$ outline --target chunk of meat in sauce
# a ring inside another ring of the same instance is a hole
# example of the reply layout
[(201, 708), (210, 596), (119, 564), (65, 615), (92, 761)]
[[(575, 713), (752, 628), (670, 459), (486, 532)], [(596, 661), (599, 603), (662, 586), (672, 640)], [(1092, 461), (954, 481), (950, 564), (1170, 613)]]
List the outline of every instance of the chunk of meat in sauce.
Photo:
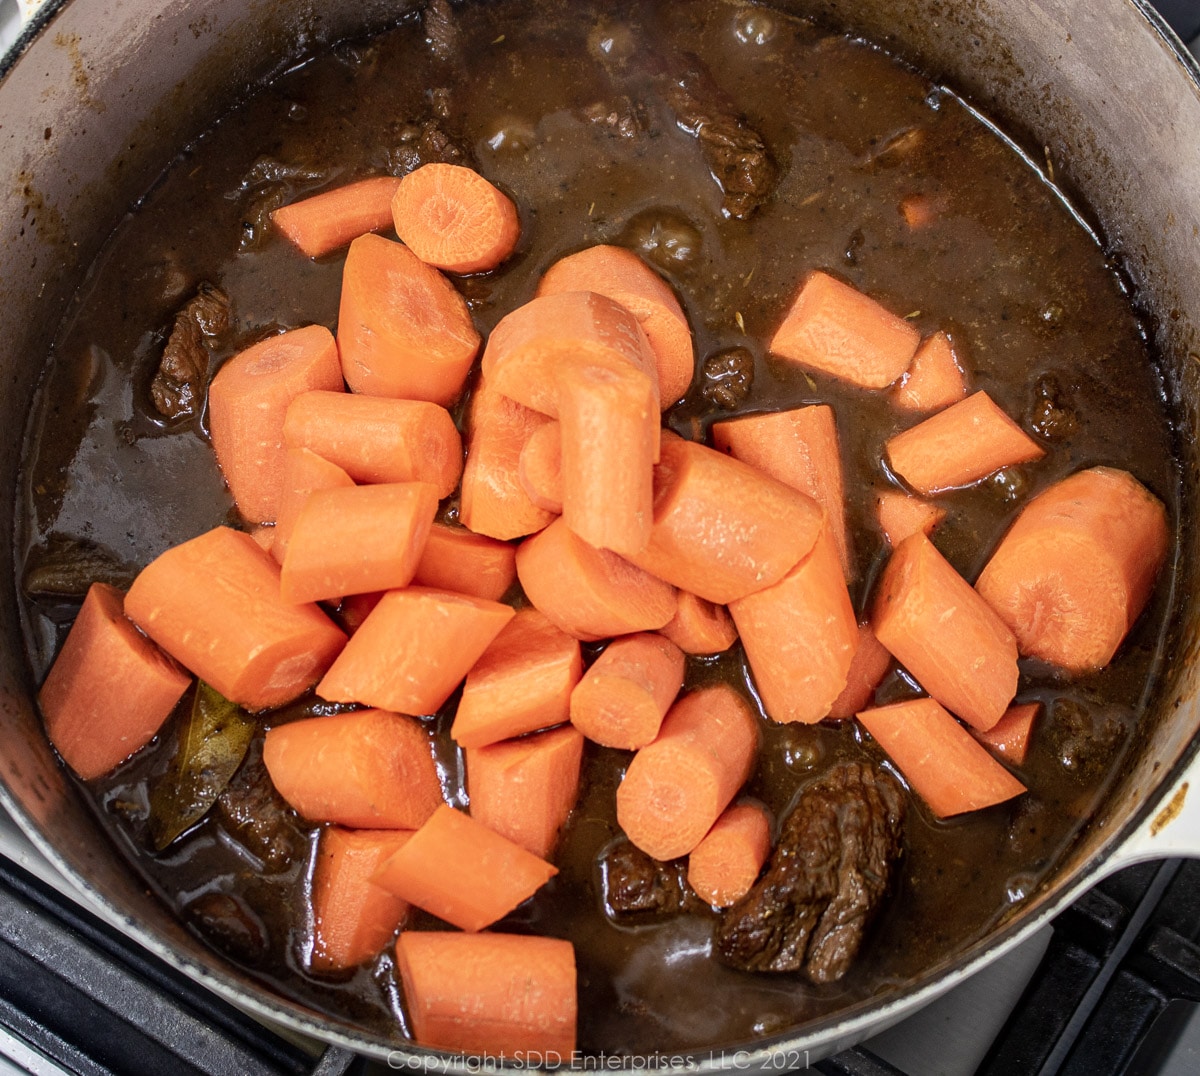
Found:
[(435, 120), (430, 119), (421, 123), (406, 123), (396, 133), (396, 144), (388, 149), (386, 155), (386, 164), (388, 172), (393, 175), (402, 176), (425, 164), (433, 163), (464, 164), (469, 162), (469, 155), (447, 131)]
[(601, 890), (606, 912), (610, 918), (619, 921), (629, 920), (640, 921), (677, 914), (695, 902), (684, 876), (682, 865), (677, 862), (664, 863), (654, 859), (623, 838), (607, 847), (600, 859)]
[(837, 981), (846, 973), (886, 892), (902, 849), (904, 798), (898, 783), (877, 767), (863, 763), (843, 763), (806, 788), (785, 821), (767, 871), (746, 897), (724, 913), (716, 935), (716, 951), (724, 962), (749, 971), (804, 971), (815, 984)]
[(746, 400), (753, 386), (755, 361), (753, 353), (749, 349), (739, 346), (720, 351), (705, 358), (702, 370), (703, 383), (702, 394), (705, 400), (724, 410), (733, 411)]
[(429, 0), (424, 10), (422, 17), (426, 41), (432, 53), (440, 60), (446, 62), (453, 61), (459, 54), (459, 32), (453, 9), (449, 0)]
[(199, 406), (209, 363), (209, 353), (204, 339), (218, 336), (228, 328), (230, 311), (228, 295), (212, 284), (202, 282), (195, 296), (176, 313), (171, 333), (150, 388), (155, 409), (166, 418), (173, 419), (194, 415)]
[(218, 799), (217, 805), (222, 825), (230, 835), (262, 862), (265, 870), (274, 872), (286, 869), (303, 852), (304, 838), (292, 823), (285, 803), (275, 790), (261, 757), (261, 748), (252, 747), (250, 755)]

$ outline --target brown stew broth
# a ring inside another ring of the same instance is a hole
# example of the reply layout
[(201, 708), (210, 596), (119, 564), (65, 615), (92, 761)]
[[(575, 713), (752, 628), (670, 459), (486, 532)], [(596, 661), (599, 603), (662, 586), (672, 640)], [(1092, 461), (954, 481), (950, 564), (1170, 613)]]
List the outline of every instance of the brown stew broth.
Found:
[[(756, 354), (755, 386), (740, 412), (832, 403), (842, 440), (860, 612), (887, 552), (872, 517), (871, 488), (888, 481), (880, 460), (883, 440), (916, 420), (892, 409), (885, 395), (857, 391), (766, 357), (765, 344), (805, 271), (819, 266), (840, 275), (928, 332), (951, 331), (972, 381), (1029, 430), (1041, 379), (1050, 376), (1077, 425), (1044, 459), (939, 499), (950, 511), (934, 542), (971, 579), (1018, 508), (1033, 492), (1086, 465), (1127, 467), (1178, 515), (1178, 472), (1159, 374), (1116, 272), (1061, 197), (1014, 147), (951, 94), (869, 45), (763, 9), (707, 2), (608, 5), (500, 0), (459, 9), (459, 56), (435, 58), (415, 18), (372, 41), (342, 46), (278, 79), (181, 152), (115, 233), (66, 315), (50, 358), (28, 441), (18, 555), (31, 558), (53, 535), (88, 540), (135, 568), (169, 547), (235, 517), (200, 420), (166, 424), (151, 408), (147, 388), (175, 310), (206, 280), (230, 294), (235, 325), (216, 353), (221, 361), (272, 328), (336, 322), (343, 252), (312, 263), (270, 234), (242, 252), (254, 196), (242, 183), (260, 157), (303, 168), (281, 182), (289, 199), (389, 167), (388, 147), (435, 113), (428, 89), (444, 87), (441, 124), (519, 205), (524, 229), (518, 253), (495, 273), (459, 281), (482, 331), (532, 295), (540, 274), (561, 255), (602, 241), (634, 246), (674, 284), (694, 330), (697, 358), (740, 345)], [(612, 798), (628, 754), (587, 746), (583, 794), (554, 858), (562, 873), (494, 929), (540, 931), (574, 941), (579, 969), (581, 1049), (614, 1052), (727, 1045), (785, 1029), (889, 989), (965, 948), (1022, 905), (1077, 835), (1108, 786), (1133, 724), (1143, 716), (1168, 604), (1166, 580), (1110, 668), (1074, 682), (1025, 661), (1017, 700), (1048, 703), (1021, 775), (1031, 792), (1010, 803), (941, 823), (913, 799), (899, 884), (848, 977), (834, 987), (725, 969), (709, 957), (713, 914), (703, 910), (635, 929), (608, 921), (598, 889), (597, 854), (618, 834)], [(271, 875), (211, 816), (157, 857), (146, 852), (147, 782), (165, 769), (175, 745), (171, 727), (114, 775), (81, 787), (134, 867), (183, 916), (203, 894), (230, 894), (245, 916), (206, 937), (283, 994), (389, 1037), (403, 1033), (401, 1004), (388, 955), (339, 982), (306, 973), (309, 858)], [(643, 61), (643, 49), (696, 53), (770, 147), (783, 176), (775, 195), (746, 222), (721, 218), (721, 197), (692, 137), (675, 126)], [(761, 763), (747, 790), (780, 815), (806, 781), (837, 759), (884, 756), (853, 723), (782, 727), (765, 719)], [(24, 600), (32, 675), (40, 682), (78, 604)], [(718, 658), (689, 660), (688, 687), (722, 678), (752, 693), (740, 647)], [(461, 762), (447, 736), (455, 698), (435, 720), (446, 794), (463, 805)], [(700, 436), (714, 415), (696, 386), (666, 420), (685, 436)], [(941, 210), (929, 228), (910, 231), (898, 205), (915, 192), (933, 196)], [(634, 134), (588, 117), (590, 105), (617, 112), (638, 105)], [(881, 702), (916, 692), (895, 672), (879, 692)], [(311, 699), (263, 720), (267, 725), (314, 709)]]

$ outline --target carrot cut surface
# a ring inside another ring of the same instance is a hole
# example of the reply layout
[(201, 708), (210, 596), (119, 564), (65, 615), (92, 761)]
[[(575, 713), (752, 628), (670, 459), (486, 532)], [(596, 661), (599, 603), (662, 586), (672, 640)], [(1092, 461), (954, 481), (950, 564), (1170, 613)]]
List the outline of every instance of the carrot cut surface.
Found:
[(1109, 662), (1148, 601), (1169, 549), (1170, 533), (1164, 504), (1127, 472), (1104, 466), (1078, 472), (1050, 487), (1026, 505), (977, 579), (976, 589), (1016, 636), (1020, 653), (1047, 661), (1074, 673), (1098, 669)]
[(469, 167), (447, 163), (429, 163), (411, 171), (401, 180), (391, 203), (391, 211), (397, 235), (422, 261), (437, 268), (460, 274), (484, 272), (495, 268), (512, 253), (521, 234), (517, 209), (510, 199), (485, 178)]
[(689, 885), (703, 901), (717, 908), (729, 907), (745, 896), (753, 886), (770, 852), (771, 846), (770, 820), (765, 809), (757, 804), (743, 803), (728, 807), (689, 856), (687, 874)]
[(411, 832), (392, 830), (353, 830), (333, 826), (323, 829), (318, 840), (312, 884), (313, 938), (310, 966), (317, 971), (338, 970), (355, 966), (373, 958), (389, 945), (408, 913), (409, 904), (370, 880), (384, 862), (407, 842)]
[(481, 343), (465, 301), (449, 280), (402, 245), (369, 233), (352, 241), (343, 271), (337, 342), (345, 379), (355, 393), (420, 400), (448, 406), (459, 396)]
[(894, 762), (908, 783), (938, 817), (942, 818), (980, 809), (1006, 801), (1026, 791), (1025, 786), (992, 757), (984, 747), (934, 699), (919, 698), (861, 712), (857, 718)]
[(747, 703), (730, 687), (719, 685), (691, 693), (673, 705), (655, 741), (636, 752), (617, 791), (617, 820), (633, 844), (652, 857), (664, 861), (690, 853), (700, 843), (750, 774), (757, 754), (759, 739), (758, 725)]
[(275, 524), (257, 524), (248, 532), (255, 541), (265, 552), (272, 553), (274, 548), (277, 533)]
[(777, 584), (731, 603), (729, 609), (740, 637), (767, 715), (777, 722), (814, 723), (824, 718), (845, 688), (860, 634), (834, 542), (828, 529), (823, 529), (811, 552)]
[(841, 379), (865, 389), (882, 389), (896, 381), (907, 369), (920, 341), (920, 334), (913, 326), (858, 290), (820, 271), (815, 271), (808, 276), (769, 344), (770, 353)]
[(460, 528), (433, 523), (412, 581), (422, 586), (471, 595), (499, 602), (516, 580), (515, 547)]
[(712, 424), (712, 433), (715, 447), (805, 494), (823, 507), (847, 580), (854, 575), (845, 518), (845, 498), (840, 444), (833, 409), (827, 405), (816, 405), (793, 410), (759, 415)]
[(414, 715), (435, 714), (514, 614), (512, 607), (471, 596), (410, 586), (407, 590), (387, 592), (355, 633), (315, 690), (320, 697), (333, 701), (356, 702)]
[(877, 491), (875, 499), (876, 515), (881, 530), (893, 549), (912, 534), (920, 532), (928, 536), (945, 519), (947, 512), (943, 507), (913, 496), (897, 489), (882, 489)]
[(890, 439), (884, 447), (891, 469), (917, 493), (925, 496), (969, 485), (1003, 468), (1043, 458), (1045, 451), (992, 401), (986, 392), (980, 391)]
[(899, 208), (907, 226), (912, 230), (917, 231), (928, 227), (937, 221), (943, 208), (940, 200), (935, 197), (924, 194), (913, 194), (902, 199)]
[(125, 613), (166, 652), (230, 700), (252, 711), (278, 707), (299, 697), (322, 676), (345, 645), (346, 637), (315, 604), (295, 605), (281, 599), (279, 566), (247, 534), (220, 527), (162, 553), (138, 575), (126, 598)]
[(917, 350), (908, 369), (891, 392), (891, 401), (901, 411), (933, 411), (943, 409), (966, 398), (967, 392), (965, 376), (956, 355), (951, 341), (947, 334), (939, 331), (923, 340)]
[(890, 652), (878, 641), (869, 623), (859, 624), (858, 639), (848, 673), (846, 686), (830, 708), (828, 718), (842, 720), (853, 717), (870, 704), (877, 688), (890, 667), (892, 659)]
[(997, 723), (1015, 694), (1018, 678), (1016, 641), (1008, 628), (922, 533), (914, 534), (900, 544), (892, 554), (880, 582), (870, 622), (877, 638), (936, 700), (979, 730), (987, 730)]
[(279, 794), (303, 817), (313, 822), (328, 822), (358, 829), (414, 829), (422, 825), (443, 802), (429, 731), (416, 719), (384, 710), (364, 710), (345, 714), (304, 719), (270, 728), (264, 740), (263, 761)]
[(987, 731), (971, 730), (976, 739), (1005, 759), (1018, 766), (1023, 765), (1027, 755), (1032, 728), (1043, 708), (1041, 702), (1011, 705), (997, 724)]
[(463, 813), (443, 804), (383, 866), (374, 878), (376, 883), (433, 915), (466, 931), (480, 931), (515, 909), (558, 872), (554, 866)]
[(51, 742), (70, 767), (86, 781), (103, 775), (147, 744), (160, 729), (191, 682), (191, 678), (149, 640), (124, 616), (122, 593), (107, 584), (93, 583), (37, 697)]
[(675, 615), (670, 622), (660, 629), (660, 633), (678, 646), (685, 654), (702, 655), (719, 653), (728, 649), (737, 639), (736, 629), (726, 608), (708, 601), (684, 590), (678, 590), (677, 595), (677, 606)]
[(559, 835), (578, 799), (584, 737), (570, 725), (548, 731), (466, 750), (467, 788), (471, 817), (538, 857), (549, 858)]
[(336, 344), (328, 329), (316, 324), (268, 338), (232, 358), (221, 367), (209, 388), (208, 411), (212, 443), (220, 467), (240, 512), (251, 522), (275, 521), (284, 478), (284, 422), (290, 404), (297, 396), (311, 390), (328, 390), (341, 395), (342, 379)]
[(543, 531), (522, 543), (516, 553), (518, 578), (532, 604), (564, 632), (582, 641), (595, 641), (613, 636), (658, 629), (671, 620), (676, 608), (675, 588), (613, 552), (593, 547), (574, 534), (560, 517)]
[(402, 933), (396, 944), (396, 961), (415, 1041), (421, 1046), (494, 1057), (542, 1057), (548, 1066), (570, 1059), (575, 1051), (577, 1008), (576, 973), (573, 945), (565, 940), (522, 935), (414, 931)]
[(380, 176), (357, 181), (310, 197), (275, 210), (271, 214), (271, 221), (283, 236), (309, 258), (316, 258), (346, 245), (361, 235), (386, 229), (392, 226), (392, 199), (400, 183), (398, 177)]
[(776, 583), (812, 549), (822, 525), (823, 512), (817, 502), (748, 465), (709, 448), (669, 434), (662, 438), (661, 460), (654, 472), (654, 519), (647, 548), (628, 559), (651, 574), (717, 604), (726, 604)]
[(555, 514), (561, 514), (563, 509), (562, 452), (562, 433), (560, 424), (552, 419), (533, 431), (521, 451), (518, 468), (519, 481), (531, 501), (538, 507)]
[(608, 297), (626, 308), (637, 318), (647, 337), (655, 358), (661, 408), (665, 409), (677, 401), (687, 390), (694, 376), (695, 362), (692, 338), (683, 310), (669, 285), (631, 250), (608, 245), (597, 245), (568, 256), (555, 263), (543, 276), (537, 291), (538, 296), (574, 292), (594, 292)]
[(578, 641), (555, 626), (538, 609), (526, 608), (517, 612), (467, 674), (467, 679), (450, 734), (461, 747), (479, 747), (566, 722), (569, 717), (570, 694), (582, 675), (582, 657)]
[(282, 484), (273, 541), (268, 550), (278, 563), (282, 565), (297, 517), (312, 493), (318, 490), (354, 487), (354, 481), (342, 468), (306, 448), (285, 447)]
[(288, 410), (283, 435), (288, 446), (306, 448), (343, 469), (357, 483), (427, 482), (434, 486), (440, 499), (449, 495), (458, 484), (463, 468), (462, 440), (446, 408), (426, 401), (387, 399), (349, 393), (309, 392), (296, 398)]

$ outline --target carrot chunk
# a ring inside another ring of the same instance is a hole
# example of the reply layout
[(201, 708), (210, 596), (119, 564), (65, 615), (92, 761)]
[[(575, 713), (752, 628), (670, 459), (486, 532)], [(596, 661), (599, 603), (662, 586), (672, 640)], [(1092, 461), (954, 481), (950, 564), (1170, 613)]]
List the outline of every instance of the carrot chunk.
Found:
[(416, 931), (402, 933), (396, 945), (396, 960), (415, 1041), (422, 1046), (495, 1057), (529, 1057), (531, 1053), (544, 1058), (549, 1067), (573, 1057), (576, 1039), (576, 973), (573, 945), (565, 940), (524, 935)]
[(461, 274), (484, 272), (495, 268), (512, 253), (521, 234), (516, 208), (510, 199), (486, 179), (468, 167), (445, 163), (430, 163), (413, 170), (401, 180), (391, 203), (391, 211), (397, 235), (423, 262), (444, 270)]
[(563, 509), (562, 454), (562, 436), (560, 423), (551, 420), (533, 431), (521, 451), (518, 467), (518, 476), (522, 487), (530, 499), (537, 507), (555, 514), (561, 514)]
[(416, 584), (434, 589), (447, 590), (499, 602), (516, 580), (515, 547), (460, 528), (434, 523), (431, 529), (413, 579)]
[(263, 760), (277, 792), (303, 817), (313, 822), (328, 822), (359, 829), (414, 829), (424, 823), (443, 801), (429, 732), (415, 718), (375, 709), (300, 720), (271, 728), (264, 739)]
[(350, 393), (308, 392), (295, 399), (288, 410), (284, 426), (284, 439), (289, 446), (306, 448), (342, 468), (354, 481), (363, 483), (428, 482), (434, 486), (440, 499), (449, 495), (458, 484), (463, 468), (462, 441), (446, 408), (425, 401), (384, 399)]
[(876, 492), (875, 502), (877, 519), (881, 530), (891, 546), (895, 548), (910, 535), (919, 532), (929, 536), (944, 519), (947, 513), (943, 507), (910, 495), (898, 489), (881, 489)]
[(889, 312), (880, 304), (852, 287), (819, 270), (808, 276), (769, 344), (770, 352), (806, 367), (820, 371), (866, 389), (882, 389), (893, 383), (908, 368), (920, 340), (919, 332), (905, 320)]
[(442, 805), (382, 867), (374, 878), (375, 882), (411, 903), (465, 931), (480, 931), (515, 909), (558, 872), (552, 865), (458, 810)]
[(824, 718), (845, 688), (860, 633), (832, 536), (826, 527), (809, 553), (782, 580), (765, 589), (730, 603), (729, 610), (736, 626), (767, 714), (775, 721), (813, 723)]
[(578, 798), (584, 737), (570, 725), (548, 731), (466, 750), (467, 787), (471, 817), (538, 857), (548, 858)]
[(1147, 602), (1169, 549), (1170, 537), (1164, 505), (1128, 472), (1105, 467), (1083, 470), (1055, 484), (1028, 503), (1001, 542), (977, 581), (976, 589), (1015, 634), (1021, 654), (1038, 657), (1077, 674), (1107, 665)]
[(568, 721), (570, 696), (582, 673), (582, 660), (579, 642), (559, 629), (537, 610), (527, 607), (513, 617), (469, 671), (450, 736), (463, 747), (480, 747)]
[(415, 587), (386, 593), (352, 637), (316, 688), (318, 696), (331, 701), (356, 702), (415, 715), (435, 714), (514, 614), (511, 607), (471, 596)]
[(826, 405), (816, 405), (793, 410), (752, 416), (713, 424), (712, 430), (715, 447), (805, 494), (817, 502), (825, 511), (846, 577), (850, 579), (854, 574), (846, 525), (843, 474), (839, 439), (833, 409)]
[(1042, 710), (1042, 704), (1038, 702), (1010, 706), (997, 724), (987, 731), (970, 730), (978, 741), (1017, 766), (1023, 765), (1027, 755), (1032, 726)]
[(354, 481), (342, 468), (306, 448), (285, 447), (283, 477), (274, 533), (274, 538), (269, 550), (278, 563), (282, 565), (297, 517), (312, 493), (318, 490), (354, 487)]
[(396, 177), (380, 176), (357, 181), (310, 197), (275, 210), (271, 214), (271, 221), (284, 237), (309, 258), (316, 258), (344, 246), (365, 233), (384, 230), (392, 225), (392, 199), (401, 181)]
[(915, 491), (925, 496), (969, 485), (1003, 468), (1040, 459), (1046, 452), (993, 402), (986, 392), (980, 391), (892, 438), (884, 446), (891, 469)]
[(299, 395), (313, 389), (336, 391), (341, 396), (342, 378), (335, 341), (326, 327), (315, 325), (270, 337), (235, 356), (221, 367), (209, 388), (208, 407), (212, 443), (220, 467), (241, 514), (253, 522), (275, 521), (283, 480), (283, 426), (290, 403)]
[(626, 308), (637, 318), (648, 339), (655, 358), (661, 408), (669, 407), (686, 392), (694, 376), (695, 362), (692, 338), (683, 310), (670, 286), (631, 250), (608, 245), (597, 245), (566, 257), (555, 263), (542, 278), (537, 291), (538, 296), (574, 292), (594, 292), (608, 297)]
[(309, 966), (318, 971), (338, 970), (355, 966), (373, 958), (389, 944), (406, 917), (409, 904), (370, 880), (386, 860), (408, 841), (411, 832), (394, 830), (353, 830), (332, 826), (324, 829), (319, 836), (312, 881), (313, 943)]
[(277, 536), (276, 524), (256, 524), (248, 533), (265, 552), (272, 553)]
[(942, 818), (984, 808), (1008, 800), (1026, 791), (1025, 786), (1001, 765), (933, 698), (918, 698), (864, 711), (857, 718), (895, 763), (909, 784), (937, 816)]
[(661, 460), (654, 472), (654, 520), (646, 549), (628, 559), (649, 573), (715, 603), (726, 604), (776, 583), (811, 550), (822, 525), (823, 511), (815, 501), (750, 466), (714, 450), (670, 434), (663, 437)]
[(103, 775), (147, 744), (165, 722), (192, 679), (140, 632), (124, 614), (122, 593), (104, 583), (93, 583), (37, 697), (51, 742), (70, 767), (86, 781)]
[(916, 352), (908, 369), (891, 392), (892, 403), (901, 411), (933, 411), (945, 408), (966, 398), (967, 394), (965, 376), (957, 358), (951, 341), (947, 334), (939, 331), (923, 340)]
[(870, 622), (877, 638), (937, 701), (978, 729), (988, 730), (1000, 719), (1016, 691), (1018, 677), (1016, 641), (1007, 626), (919, 531), (900, 544), (891, 556), (880, 583)]
[(879, 684), (890, 667), (892, 658), (891, 654), (877, 639), (869, 623), (859, 624), (859, 634), (847, 678), (846, 686), (830, 708), (828, 717), (837, 720), (849, 719), (869, 705)]
[(673, 642), (686, 654), (701, 655), (715, 654), (727, 650), (737, 639), (736, 630), (726, 608), (708, 601), (684, 590), (678, 590), (677, 595), (677, 607), (675, 615), (670, 622), (660, 629), (660, 633)]
[(729, 907), (746, 895), (754, 884), (771, 850), (770, 820), (764, 808), (756, 804), (744, 803), (728, 807), (688, 857), (687, 875), (690, 886), (702, 900), (717, 908)]
[(343, 271), (337, 342), (345, 378), (354, 392), (368, 395), (423, 400), (447, 406), (459, 396), (481, 343), (464, 299), (447, 279), (402, 245), (369, 233), (352, 241)]
[(138, 575), (126, 598), (125, 613), (165, 651), (227, 698), (253, 711), (278, 707), (298, 697), (323, 675), (345, 644), (345, 635), (314, 605), (292, 605), (280, 597), (279, 565), (247, 535), (220, 526), (161, 554)]
[(665, 716), (683, 685), (685, 656), (677, 646), (662, 636), (642, 633), (615, 639), (594, 663), (575, 688), (570, 698), (570, 716), (572, 724), (589, 739), (604, 746), (633, 750), (649, 744), (657, 736)]
[(760, 737), (756, 721), (747, 703), (731, 687), (720, 685), (693, 692), (674, 704), (654, 742), (640, 749), (630, 763), (617, 792), (617, 819), (633, 844), (657, 860), (668, 860), (691, 852), (711, 828), (752, 771)]
[(284, 600), (296, 603), (335, 599), (349, 593), (365, 593), (402, 588), (411, 582), (425, 546), (438, 505), (437, 492), (431, 484), (412, 482), (321, 490), (311, 494), (296, 520), (281, 571), (281, 594)]
[(518, 577), (531, 602), (564, 632), (583, 641), (595, 641), (613, 636), (659, 629), (672, 619), (676, 606), (674, 587), (609, 550), (596, 549), (574, 534), (560, 517), (539, 534), (524, 541), (518, 548), (516, 558)]
[(925, 194), (912, 194), (902, 199), (899, 208), (907, 226), (914, 231), (924, 229), (937, 221), (941, 214), (943, 207), (939, 198)]

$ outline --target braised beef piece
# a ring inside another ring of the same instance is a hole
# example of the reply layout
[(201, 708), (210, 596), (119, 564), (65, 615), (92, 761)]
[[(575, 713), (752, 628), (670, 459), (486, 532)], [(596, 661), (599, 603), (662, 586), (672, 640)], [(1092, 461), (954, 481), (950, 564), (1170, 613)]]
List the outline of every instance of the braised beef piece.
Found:
[(620, 840), (608, 846), (600, 857), (601, 890), (606, 913), (615, 920), (645, 920), (677, 914), (687, 906), (691, 895), (678, 862), (663, 863), (654, 859), (626, 840)]
[(1078, 431), (1079, 425), (1072, 390), (1063, 387), (1058, 378), (1051, 374), (1046, 374), (1038, 378), (1035, 388), (1035, 399), (1031, 410), (1030, 423), (1035, 432), (1052, 441), (1066, 440)]
[(649, 113), (644, 106), (623, 95), (611, 101), (598, 101), (582, 109), (583, 118), (595, 125), (605, 128), (613, 135), (624, 138), (635, 138), (647, 132), (650, 127)]
[(469, 162), (469, 154), (437, 121), (432, 119), (421, 123), (406, 123), (396, 133), (395, 144), (387, 149), (386, 166), (389, 173), (400, 177), (425, 164), (434, 163), (465, 164)]
[(432, 53), (440, 60), (448, 62), (457, 58), (459, 47), (459, 32), (454, 12), (450, 0), (429, 0), (423, 12), (423, 26), (427, 43)]
[(22, 582), (26, 594), (35, 599), (83, 599), (93, 582), (101, 582), (123, 589), (129, 588), (138, 571), (137, 567), (124, 562), (107, 548), (85, 539), (61, 535), (51, 535), (45, 545), (34, 547), (27, 558)]
[(704, 399), (724, 410), (734, 410), (745, 401), (753, 386), (754, 376), (754, 356), (748, 348), (735, 347), (714, 353), (705, 359), (702, 370), (703, 386), (701, 391)]
[(1081, 779), (1092, 778), (1103, 772), (1111, 764), (1125, 737), (1125, 727), (1111, 714), (1098, 714), (1077, 699), (1059, 698), (1050, 707), (1049, 736), (1053, 750), (1063, 769)]
[(175, 419), (195, 414), (201, 402), (209, 361), (205, 338), (217, 336), (229, 327), (229, 299), (223, 291), (208, 283), (201, 283), (194, 297), (177, 312), (171, 333), (150, 388), (152, 400), (157, 411), (166, 418)]
[(182, 908), (183, 914), (213, 945), (240, 961), (252, 965), (262, 961), (269, 947), (269, 935), (261, 919), (241, 900), (229, 894), (212, 891), (197, 896)]
[(268, 873), (284, 869), (303, 852), (304, 838), (293, 824), (286, 804), (275, 790), (261, 757), (261, 748), (253, 744), (246, 760), (217, 800), (220, 822), (230, 835), (261, 861)]
[(746, 897), (725, 912), (716, 932), (715, 950), (724, 962), (749, 971), (804, 971), (815, 984), (837, 981), (846, 973), (884, 896), (902, 850), (904, 799), (898, 783), (882, 770), (868, 763), (841, 763), (805, 789), (785, 821), (767, 871)]

